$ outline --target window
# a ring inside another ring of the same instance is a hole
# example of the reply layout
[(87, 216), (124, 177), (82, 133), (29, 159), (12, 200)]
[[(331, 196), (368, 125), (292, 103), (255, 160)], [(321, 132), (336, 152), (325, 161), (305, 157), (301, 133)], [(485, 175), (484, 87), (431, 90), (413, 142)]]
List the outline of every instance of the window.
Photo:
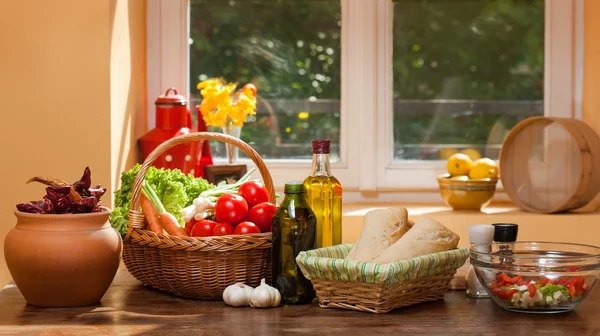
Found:
[[(258, 86), (257, 114), (250, 119), (242, 129), (241, 138), (251, 145), (266, 159), (312, 159), (310, 140), (317, 138), (328, 138), (332, 140), (332, 160), (339, 158), (341, 67), (341, 4), (339, 0), (289, 0), (285, 1), (269, 0), (239, 1), (189, 0), (190, 28), (190, 68), (189, 73), (190, 93), (197, 93), (192, 101), (197, 106), (200, 102), (196, 87), (197, 82), (209, 78), (222, 77), (229, 82), (252, 83)], [(219, 157), (226, 157), (223, 143), (213, 143), (213, 152)]]
[[(184, 87), (194, 104), (198, 102), (197, 81), (216, 76), (242, 83), (253, 81), (259, 88), (258, 114), (242, 130), (242, 139), (250, 143), (263, 155), (278, 187), (292, 179), (300, 179), (307, 175), (310, 167), (310, 140), (317, 137), (331, 138), (334, 147), (332, 170), (345, 186), (345, 201), (416, 201), (439, 200), (435, 176), (445, 170), (444, 158), (454, 151), (475, 150), (481, 155), (496, 158), (505, 133), (520, 120), (532, 115), (580, 116), (583, 4), (580, 0), (233, 0), (149, 0), (148, 5), (148, 51), (149, 125), (153, 127), (153, 100), (165, 87)], [(217, 145), (214, 154), (222, 153)]]
[(513, 1), (481, 0), (393, 0), (393, 47), (392, 70), (393, 90), (392, 94), (393, 114), (393, 160), (432, 160), (445, 159), (452, 153), (463, 150), (475, 157), (483, 155), (497, 160), (504, 135), (518, 122), (530, 116), (543, 115), (544, 77), (544, 35), (545, 9), (543, 0)]

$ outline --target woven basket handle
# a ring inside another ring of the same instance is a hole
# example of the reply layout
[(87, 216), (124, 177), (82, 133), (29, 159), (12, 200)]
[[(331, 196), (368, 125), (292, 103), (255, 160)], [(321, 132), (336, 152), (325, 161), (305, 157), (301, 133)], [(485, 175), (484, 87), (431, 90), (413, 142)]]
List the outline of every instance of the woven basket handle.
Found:
[(264, 162), (258, 153), (246, 143), (238, 138), (221, 133), (209, 132), (196, 132), (175, 137), (164, 142), (149, 154), (142, 165), (135, 179), (132, 190), (131, 206), (129, 212), (128, 230), (125, 239), (127, 240), (134, 228), (145, 228), (143, 213), (139, 210), (142, 185), (146, 174), (147, 170), (158, 157), (171, 148), (177, 145), (188, 142), (195, 141), (215, 140), (235, 145), (248, 155), (256, 165), (263, 179), (266, 188), (267, 188), (270, 202), (275, 204), (275, 193), (272, 178)]

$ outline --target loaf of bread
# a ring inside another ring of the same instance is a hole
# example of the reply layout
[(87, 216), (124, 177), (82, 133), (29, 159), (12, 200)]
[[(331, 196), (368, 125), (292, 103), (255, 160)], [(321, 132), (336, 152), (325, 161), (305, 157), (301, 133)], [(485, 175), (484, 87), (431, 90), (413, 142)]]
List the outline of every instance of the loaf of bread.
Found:
[(375, 263), (388, 263), (411, 258), (423, 255), (451, 250), (456, 248), (460, 239), (458, 235), (436, 221), (428, 218), (424, 218), (416, 222), (412, 228), (391, 246), (385, 250), (372, 260)]
[(365, 215), (364, 225), (358, 240), (345, 259), (361, 261), (371, 261), (378, 256), (385, 250), (391, 246), (411, 228), (413, 222), (408, 219), (408, 214), (406, 208), (387, 208), (385, 209), (378, 209), (370, 211)]

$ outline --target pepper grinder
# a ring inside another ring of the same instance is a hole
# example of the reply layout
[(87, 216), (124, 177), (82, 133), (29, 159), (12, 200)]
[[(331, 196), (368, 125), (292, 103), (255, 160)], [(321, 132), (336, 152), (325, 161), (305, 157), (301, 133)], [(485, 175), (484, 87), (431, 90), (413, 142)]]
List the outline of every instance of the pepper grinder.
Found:
[[(499, 251), (497, 253), (502, 256), (509, 256), (513, 254), (514, 243), (516, 242), (518, 234), (518, 225), (513, 223), (497, 223), (492, 225), (495, 229), (493, 238), (494, 242), (498, 244)], [(511, 263), (514, 259), (507, 257), (503, 257), (501, 260), (502, 263)]]
[[(473, 250), (478, 252), (487, 253), (491, 252), (491, 243), (492, 243), (495, 231), (495, 227), (491, 225), (472, 225), (468, 227), (469, 241)], [(470, 297), (479, 298), (489, 298), (489, 295), (486, 290), (477, 277), (473, 265), (471, 265), (468, 270), (466, 281), (466, 295)]]

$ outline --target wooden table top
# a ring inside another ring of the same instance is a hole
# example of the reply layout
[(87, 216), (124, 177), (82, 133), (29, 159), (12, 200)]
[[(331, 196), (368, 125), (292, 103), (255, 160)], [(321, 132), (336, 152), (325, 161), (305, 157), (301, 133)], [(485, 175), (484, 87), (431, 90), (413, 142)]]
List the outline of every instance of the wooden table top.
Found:
[(376, 314), (334, 309), (322, 309), (315, 305), (289, 306), (265, 310), (250, 308), (234, 308), (226, 306), (222, 301), (209, 301), (181, 299), (173, 295), (144, 287), (125, 270), (120, 270), (115, 280), (99, 305), (73, 308), (40, 308), (27, 305), (16, 286), (10, 285), (0, 291), (0, 335), (166, 335), (253, 335), (291, 335), (309, 333), (313, 335), (341, 335), (343, 331), (349, 335), (376, 335), (384, 333), (418, 335), (500, 335), (504, 336), (541, 334), (548, 335), (600, 335), (600, 290), (596, 290), (572, 312), (559, 314), (523, 314), (506, 311), (496, 305), (489, 299), (468, 299), (463, 290), (452, 290), (447, 293), (444, 300), (416, 305), (395, 310), (386, 314)]

